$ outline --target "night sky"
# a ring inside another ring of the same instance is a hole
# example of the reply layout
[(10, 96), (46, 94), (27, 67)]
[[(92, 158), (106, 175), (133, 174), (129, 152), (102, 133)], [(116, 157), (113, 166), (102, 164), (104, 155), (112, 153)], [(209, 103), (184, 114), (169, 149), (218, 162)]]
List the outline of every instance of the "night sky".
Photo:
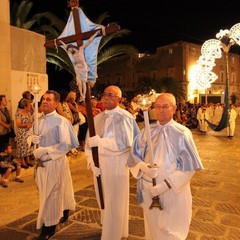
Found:
[[(104, 24), (105, 25), (112, 22), (117, 22), (122, 28), (126, 28), (130, 30), (131, 34), (123, 39), (123, 43), (131, 44), (138, 48), (140, 52), (155, 52), (157, 47), (181, 40), (202, 44), (208, 39), (215, 38), (216, 34), (222, 29), (229, 29), (235, 24), (240, 22), (240, 4), (238, 0), (234, 1), (230, 0), (223, 4), (219, 1), (197, 1), (191, 0), (174, 1), (152, 0), (148, 1), (136, 0), (79, 0), (80, 6), (91, 21), (93, 21), (104, 12), (108, 12), (110, 16)], [(31, 14), (47, 11), (50, 11), (62, 18), (67, 20), (66, 9), (67, 10), (67, 0), (32, 0), (34, 4)], [(10, 0), (10, 3), (15, 2), (20, 2), (20, 0)]]
[[(139, 50), (143, 52), (147, 51), (154, 52), (158, 46), (164, 45), (179, 40), (186, 40), (201, 43), (211, 38), (215, 38), (216, 33), (221, 29), (229, 29), (235, 24), (240, 22), (240, 4), (238, 0), (234, 1), (226, 1), (224, 5), (218, 1), (196, 1), (190, 0), (174, 1), (152, 0), (148, 1), (136, 0), (80, 0), (79, 3), (80, 6), (91, 21), (93, 21), (104, 12), (108, 12), (110, 16), (105, 24), (112, 22), (118, 22), (121, 27), (129, 29), (132, 33), (126, 40), (127, 43), (135, 45)], [(67, 0), (33, 0), (34, 4), (33, 10), (37, 12), (50, 11), (54, 13), (60, 17), (65, 16), (65, 11), (67, 8)]]

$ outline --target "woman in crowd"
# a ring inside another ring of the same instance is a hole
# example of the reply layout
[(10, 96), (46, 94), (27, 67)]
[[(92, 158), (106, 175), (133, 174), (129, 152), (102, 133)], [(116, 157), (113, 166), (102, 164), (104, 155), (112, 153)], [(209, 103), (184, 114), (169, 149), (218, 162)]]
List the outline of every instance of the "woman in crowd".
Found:
[(33, 166), (33, 165), (30, 161), (30, 156), (32, 155), (32, 151), (33, 150), (28, 147), (27, 138), (27, 134), (30, 128), (32, 127), (33, 119), (31, 111), (32, 111), (32, 107), (31, 103), (28, 99), (24, 99), (20, 101), (21, 108), (17, 110), (15, 115), (16, 123), (18, 129), (17, 130), (16, 138), (17, 150), (16, 154), (18, 158), (20, 158), (21, 167), (24, 168), (29, 168), (29, 166)]
[(68, 95), (68, 92), (65, 90), (63, 90), (59, 92), (60, 94), (60, 101), (58, 105), (56, 110), (57, 110), (58, 113), (66, 118), (73, 124), (73, 115), (71, 109), (69, 107), (68, 103), (66, 99)]

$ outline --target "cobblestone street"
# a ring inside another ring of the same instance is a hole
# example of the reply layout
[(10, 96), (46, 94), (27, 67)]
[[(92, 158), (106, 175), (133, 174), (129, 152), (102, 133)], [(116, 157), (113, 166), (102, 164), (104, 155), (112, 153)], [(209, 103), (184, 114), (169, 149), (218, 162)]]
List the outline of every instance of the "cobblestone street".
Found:
[[(238, 116), (236, 131), (234, 138), (230, 139), (226, 137), (226, 129), (220, 132), (216, 132), (209, 130), (206, 135), (201, 133), (195, 128), (192, 133), (205, 169), (196, 173), (191, 182), (193, 198), (193, 216), (189, 234), (187, 240), (240, 240), (240, 194), (239, 190), (240, 168), (240, 120)], [(36, 229), (36, 222), (38, 207), (38, 195), (33, 178), (33, 169), (23, 170), (23, 176), (25, 183), (21, 184), (14, 182), (10, 182), (8, 189), (0, 188), (1, 199), (0, 204), (1, 213), (0, 228), (0, 240), (32, 240), (39, 235), (40, 231)], [(98, 208), (92, 183), (91, 173), (86, 170), (86, 163), (84, 159), (84, 153), (82, 152), (76, 157), (69, 158), (75, 192), (75, 196), (77, 204), (76, 211), (71, 213), (69, 220), (64, 224), (59, 224), (55, 235), (50, 239), (55, 240), (75, 240), (86, 239), (97, 240), (101, 238), (100, 212)], [(135, 179), (131, 178), (130, 201), (130, 219), (129, 223), (130, 229), (128, 240), (137, 240), (144, 239), (144, 231), (143, 216), (141, 208), (137, 205), (136, 196), (136, 183)]]

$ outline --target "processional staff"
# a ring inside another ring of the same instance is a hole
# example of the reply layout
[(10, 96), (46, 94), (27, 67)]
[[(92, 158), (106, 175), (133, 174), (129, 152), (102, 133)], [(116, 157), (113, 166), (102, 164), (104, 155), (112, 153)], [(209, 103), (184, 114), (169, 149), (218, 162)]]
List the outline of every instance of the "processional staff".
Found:
[[(145, 132), (146, 130), (147, 141), (149, 154), (150, 160), (149, 158), (150, 166), (148, 166), (152, 168), (157, 167), (153, 160), (154, 158), (153, 150), (151, 136), (149, 120), (148, 109), (151, 107), (152, 103), (150, 99), (150, 96), (146, 95), (144, 95), (139, 97), (138, 98), (138, 103), (143, 112), (144, 116)], [(163, 209), (161, 205), (160, 200), (158, 196), (156, 196), (152, 198), (152, 203), (149, 208), (151, 209), (155, 207), (159, 208), (161, 210)], [(156, 186), (156, 180), (154, 177), (152, 180), (153, 186)]]

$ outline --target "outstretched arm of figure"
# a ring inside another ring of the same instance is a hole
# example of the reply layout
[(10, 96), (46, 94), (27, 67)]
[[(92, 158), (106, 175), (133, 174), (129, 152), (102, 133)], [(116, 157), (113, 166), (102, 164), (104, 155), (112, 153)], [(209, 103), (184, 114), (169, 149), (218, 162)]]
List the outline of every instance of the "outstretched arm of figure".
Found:
[(84, 49), (85, 48), (89, 46), (92, 41), (93, 41), (96, 36), (100, 34), (100, 30), (96, 31), (98, 32), (94, 32), (96, 33), (92, 35), (88, 40), (88, 41), (83, 44)]

